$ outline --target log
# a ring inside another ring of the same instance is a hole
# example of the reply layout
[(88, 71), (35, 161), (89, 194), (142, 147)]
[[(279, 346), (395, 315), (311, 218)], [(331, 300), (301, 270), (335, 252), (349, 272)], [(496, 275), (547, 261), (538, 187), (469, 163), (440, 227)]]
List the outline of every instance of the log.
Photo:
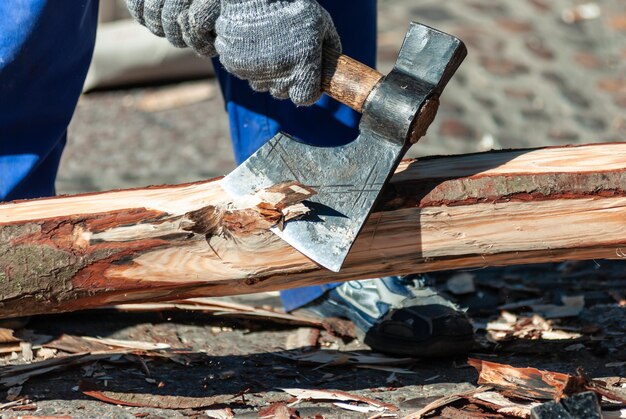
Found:
[(307, 209), (301, 202), (313, 192), (299, 185), (279, 185), (244, 202), (233, 202), (214, 180), (174, 186), (162, 186), (15, 202), (0, 205), (0, 318), (101, 307), (119, 303), (161, 301), (190, 297), (234, 295), (387, 275), (453, 269), (593, 258), (626, 259), (626, 144), (613, 143), (580, 146), (504, 151), (403, 161), (359, 236), (341, 272), (336, 275), (312, 262), (267, 230), (273, 225), (291, 221)]

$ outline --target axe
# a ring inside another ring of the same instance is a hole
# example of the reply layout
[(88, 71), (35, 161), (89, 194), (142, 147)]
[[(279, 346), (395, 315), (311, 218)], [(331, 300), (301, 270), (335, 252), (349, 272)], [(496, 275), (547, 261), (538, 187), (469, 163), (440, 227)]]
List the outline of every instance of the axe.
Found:
[(272, 231), (306, 256), (330, 270), (338, 272), (382, 189), (410, 146), (423, 136), (436, 115), (440, 94), (467, 54), (466, 47), (459, 39), (414, 21), (409, 28), (393, 70), (386, 76), (369, 67), (335, 51), (325, 49), (322, 82), (324, 92), (362, 114), (358, 137), (346, 145), (334, 147), (321, 147), (302, 143), (283, 133), (277, 135), (260, 148), (246, 161), (219, 182), (232, 197), (243, 197), (281, 183), (296, 182), (316, 190), (316, 194), (304, 203), (313, 211), (304, 217), (287, 223), (281, 228), (273, 226)]

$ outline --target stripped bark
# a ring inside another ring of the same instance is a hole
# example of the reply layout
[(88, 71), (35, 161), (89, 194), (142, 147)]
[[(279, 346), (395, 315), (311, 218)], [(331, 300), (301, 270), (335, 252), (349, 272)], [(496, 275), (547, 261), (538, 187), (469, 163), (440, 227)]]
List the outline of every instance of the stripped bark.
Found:
[(507, 151), (403, 161), (358, 238), (341, 272), (337, 275), (318, 266), (271, 233), (269, 227), (291, 220), (307, 209), (300, 202), (314, 192), (299, 185), (279, 185), (276, 190), (264, 191), (246, 202), (232, 202), (215, 180), (185, 185), (152, 187), (0, 204), (0, 318), (83, 309), (128, 302), (161, 301), (187, 297), (233, 295), (378, 276), (448, 269), (592, 258), (626, 258), (626, 144), (613, 144)]

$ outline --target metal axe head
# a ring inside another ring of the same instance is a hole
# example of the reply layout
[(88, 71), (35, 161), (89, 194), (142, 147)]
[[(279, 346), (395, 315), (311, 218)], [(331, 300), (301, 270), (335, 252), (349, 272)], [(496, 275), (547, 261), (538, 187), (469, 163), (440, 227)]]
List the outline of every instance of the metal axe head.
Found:
[[(360, 105), (348, 104), (363, 113), (359, 136), (349, 144), (337, 147), (319, 147), (301, 143), (282, 133), (273, 138), (236, 169), (220, 181), (221, 185), (231, 196), (240, 197), (253, 194), (257, 191), (281, 183), (295, 181), (312, 188), (318, 193), (306, 202), (312, 210), (310, 216), (286, 223), (282, 230), (276, 227), (271, 230), (299, 251), (327, 269), (338, 272), (372, 208), (381, 190), (393, 173), (409, 146), (422, 136), (436, 113), (439, 95), (466, 55), (466, 47), (457, 38), (421, 24), (411, 23), (395, 66), (392, 72), (377, 82)], [(346, 78), (345, 74), (340, 76), (331, 71), (329, 77)]]

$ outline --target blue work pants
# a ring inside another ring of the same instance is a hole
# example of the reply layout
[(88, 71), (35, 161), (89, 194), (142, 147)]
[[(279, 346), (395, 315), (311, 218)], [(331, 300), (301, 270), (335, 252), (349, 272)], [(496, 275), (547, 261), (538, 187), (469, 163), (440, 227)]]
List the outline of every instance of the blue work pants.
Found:
[(98, 0), (2, 0), (0, 4), (0, 201), (55, 195), (54, 183), (62, 152), (65, 145), (67, 128), (75, 109), (91, 59), (96, 35)]

